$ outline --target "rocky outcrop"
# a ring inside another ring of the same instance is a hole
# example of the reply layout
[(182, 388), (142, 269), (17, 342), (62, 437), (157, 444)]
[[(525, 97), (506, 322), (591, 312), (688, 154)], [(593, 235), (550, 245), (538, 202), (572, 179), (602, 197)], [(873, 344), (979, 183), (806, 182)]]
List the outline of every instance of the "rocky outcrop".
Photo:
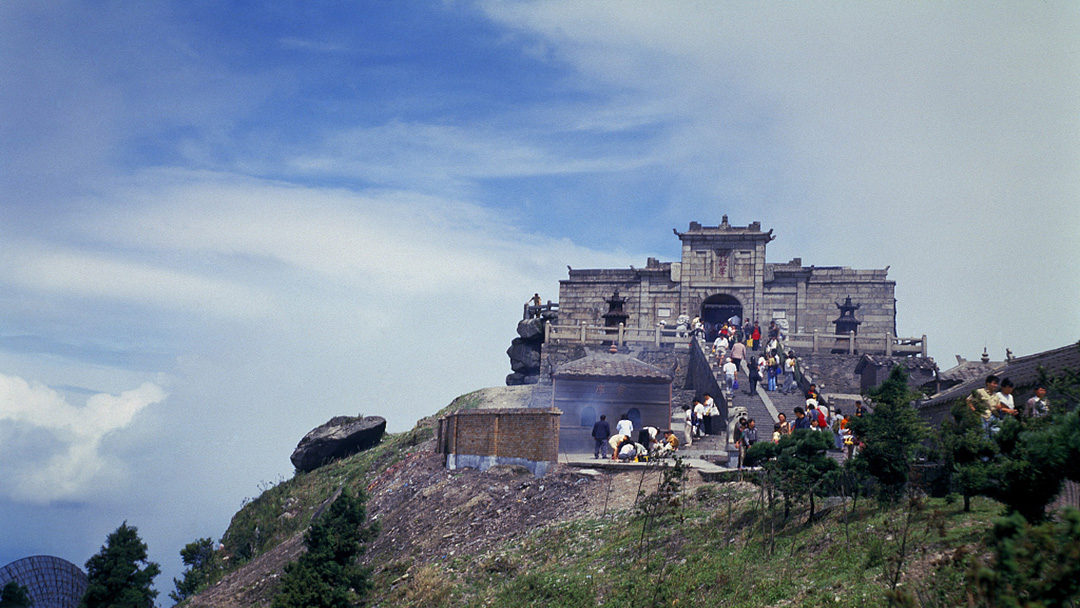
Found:
[(535, 384), (539, 381), (541, 353), (544, 337), (544, 325), (546, 321), (556, 322), (555, 313), (545, 312), (541, 317), (522, 320), (518, 324), (517, 329), (518, 337), (513, 339), (510, 348), (506, 351), (511, 361), (511, 368), (513, 372), (506, 377), (507, 386)]
[(334, 418), (307, 433), (301, 440), (291, 456), (291, 462), (298, 471), (309, 472), (327, 463), (370, 448), (379, 443), (386, 430), (386, 420), (378, 416), (358, 417), (340, 416)]

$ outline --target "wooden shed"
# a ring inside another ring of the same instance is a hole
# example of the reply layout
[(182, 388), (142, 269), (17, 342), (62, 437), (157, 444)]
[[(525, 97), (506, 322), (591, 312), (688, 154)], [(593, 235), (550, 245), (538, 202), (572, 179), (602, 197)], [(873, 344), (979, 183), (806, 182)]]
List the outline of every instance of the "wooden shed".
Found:
[(590, 431), (600, 415), (606, 415), (613, 433), (621, 414), (628, 414), (636, 431), (647, 425), (663, 429), (670, 427), (671, 414), (672, 376), (668, 372), (627, 355), (615, 354), (595, 354), (563, 364), (553, 372), (553, 406), (562, 411), (560, 423), (560, 451), (567, 453), (590, 453), (594, 446)]

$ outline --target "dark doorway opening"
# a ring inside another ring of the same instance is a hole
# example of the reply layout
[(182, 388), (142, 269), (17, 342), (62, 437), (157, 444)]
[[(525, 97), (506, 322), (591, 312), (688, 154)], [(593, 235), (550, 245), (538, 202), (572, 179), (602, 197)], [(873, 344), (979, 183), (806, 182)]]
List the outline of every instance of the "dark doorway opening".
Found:
[(721, 326), (731, 318), (736, 317), (743, 318), (743, 308), (741, 304), (735, 297), (725, 294), (716, 294), (706, 299), (702, 304), (701, 317), (706, 333), (706, 340), (711, 341), (715, 340)]

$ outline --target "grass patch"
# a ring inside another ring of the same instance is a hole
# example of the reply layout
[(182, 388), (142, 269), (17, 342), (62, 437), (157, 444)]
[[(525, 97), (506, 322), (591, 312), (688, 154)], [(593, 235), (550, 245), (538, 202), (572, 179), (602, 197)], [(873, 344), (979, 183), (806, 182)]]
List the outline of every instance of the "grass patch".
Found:
[[(727, 607), (750, 608), (783, 605), (815, 607), (886, 607), (886, 566), (894, 562), (900, 547), (897, 524), (904, 516), (903, 507), (881, 506), (871, 500), (860, 500), (858, 511), (847, 515), (847, 532), (838, 510), (810, 526), (803, 523), (805, 512), (793, 512), (790, 519), (782, 522), (782, 506), (763, 507), (747, 484), (708, 484), (687, 495), (680, 518), (666, 518), (661, 525), (648, 528), (646, 542), (640, 542), (644, 518), (627, 511), (601, 519), (582, 519), (550, 525), (503, 547), (497, 555), (458, 562), (453, 570), (462, 577), (454, 594), (446, 600), (446, 606), (655, 606), (715, 606), (719, 597)], [(926, 570), (918, 580), (904, 580), (901, 587), (916, 594), (925, 606), (962, 605), (968, 546), (982, 541), (990, 519), (1001, 513), (1001, 506), (986, 499), (970, 513), (964, 513), (958, 505), (930, 499), (909, 530), (906, 563)], [(775, 541), (767, 544), (761, 531), (763, 521), (775, 526)]]

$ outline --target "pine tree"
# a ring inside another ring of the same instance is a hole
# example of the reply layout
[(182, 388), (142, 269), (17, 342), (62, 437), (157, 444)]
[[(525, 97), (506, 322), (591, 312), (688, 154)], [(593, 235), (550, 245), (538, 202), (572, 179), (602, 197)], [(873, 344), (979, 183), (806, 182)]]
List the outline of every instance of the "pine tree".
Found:
[(899, 366), (894, 366), (888, 378), (881, 384), (867, 392), (875, 405), (873, 414), (852, 420), (850, 429), (865, 441), (866, 447), (861, 452), (860, 457), (866, 460), (868, 473), (878, 480), (883, 498), (890, 502), (898, 498), (907, 482), (920, 443), (926, 434), (926, 427), (920, 420), (916, 411), (910, 404), (919, 395), (908, 388), (908, 374)]
[(176, 591), (169, 594), (170, 598), (179, 603), (197, 593), (208, 583), (216, 565), (214, 559), (214, 544), (211, 538), (202, 538), (186, 545), (180, 552), (183, 562), (187, 567), (183, 573), (183, 580), (173, 579)]
[(32, 606), (32, 602), (29, 596), (27, 588), (13, 580), (6, 583), (0, 590), (0, 608), (28, 608)]
[(161, 571), (157, 563), (147, 561), (147, 546), (138, 536), (137, 528), (128, 525), (125, 521), (117, 530), (108, 535), (106, 543), (97, 554), (91, 557), (86, 563), (88, 578), (87, 590), (79, 604), (79, 608), (153, 608), (157, 591), (152, 589), (152, 581)]
[(821, 495), (826, 488), (826, 484), (833, 478), (833, 472), (839, 468), (837, 463), (826, 454), (832, 445), (833, 435), (827, 431), (796, 430), (793, 434), (782, 437), (779, 443), (759, 442), (749, 448), (745, 460), (750, 467), (759, 464), (777, 478), (777, 486), (784, 498), (785, 518), (790, 516), (791, 503), (805, 496), (809, 498), (810, 510), (807, 521), (813, 521), (815, 509), (815, 495)]
[(355, 604), (369, 587), (368, 570), (358, 564), (357, 559), (364, 549), (364, 544), (375, 536), (376, 527), (364, 525), (366, 520), (365, 497), (360, 493), (354, 495), (346, 489), (334, 501), (326, 512), (313, 523), (305, 535), (306, 552), (297, 561), (287, 565), (280, 589), (272, 604), (272, 608), (346, 608)]

